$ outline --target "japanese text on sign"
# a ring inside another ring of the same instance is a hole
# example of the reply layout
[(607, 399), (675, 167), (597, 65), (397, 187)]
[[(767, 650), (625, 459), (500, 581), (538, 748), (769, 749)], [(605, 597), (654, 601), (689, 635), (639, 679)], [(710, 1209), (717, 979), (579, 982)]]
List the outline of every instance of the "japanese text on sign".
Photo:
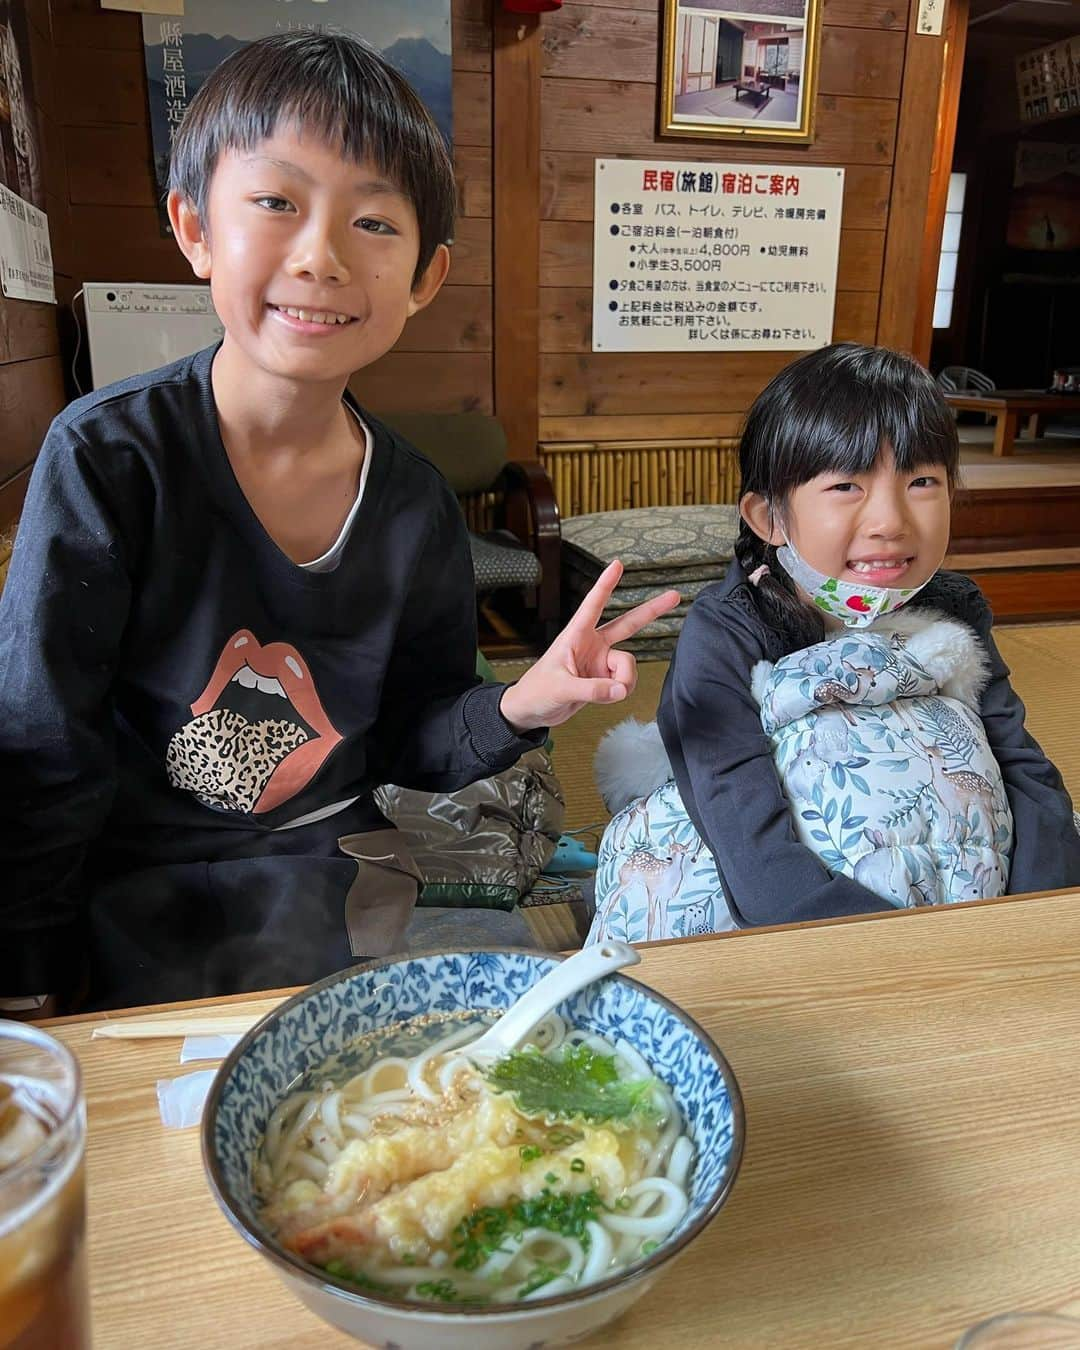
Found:
[(625, 160), (597, 160), (595, 180), (593, 351), (731, 350), (804, 350), (825, 345), (831, 340), (844, 177), (842, 169), (700, 163), (671, 164)]

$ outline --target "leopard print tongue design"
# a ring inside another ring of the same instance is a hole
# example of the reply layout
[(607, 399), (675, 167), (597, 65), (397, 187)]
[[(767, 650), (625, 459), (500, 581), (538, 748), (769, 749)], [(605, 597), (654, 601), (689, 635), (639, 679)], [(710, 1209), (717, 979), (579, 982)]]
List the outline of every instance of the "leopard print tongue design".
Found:
[(218, 707), (193, 719), (174, 733), (166, 752), (166, 772), (173, 787), (193, 793), (205, 805), (221, 810), (249, 813), (253, 810), (274, 770), (291, 752), (312, 738), (305, 727), (290, 719), (272, 717), (250, 722), (241, 712), (228, 708)]

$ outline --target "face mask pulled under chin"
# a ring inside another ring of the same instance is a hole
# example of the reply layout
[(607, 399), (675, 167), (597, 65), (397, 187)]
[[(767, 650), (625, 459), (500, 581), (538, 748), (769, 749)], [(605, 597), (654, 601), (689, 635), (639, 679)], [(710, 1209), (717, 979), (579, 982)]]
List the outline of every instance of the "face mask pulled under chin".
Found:
[(776, 552), (777, 561), (791, 579), (809, 595), (813, 604), (823, 612), (851, 628), (865, 628), (881, 616), (894, 611), (910, 601), (928, 582), (912, 588), (903, 589), (869, 586), (860, 587), (829, 576), (815, 569), (800, 556), (788, 540)]

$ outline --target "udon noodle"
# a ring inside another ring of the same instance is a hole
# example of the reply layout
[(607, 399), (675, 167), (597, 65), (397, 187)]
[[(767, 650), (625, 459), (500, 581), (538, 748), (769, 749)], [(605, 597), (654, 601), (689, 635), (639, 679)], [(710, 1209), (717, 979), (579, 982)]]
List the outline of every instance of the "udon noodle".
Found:
[(447, 1032), (414, 1056), (385, 1055), (342, 1083), (331, 1065), (280, 1103), (268, 1123), (254, 1173), (266, 1224), (287, 1248), (365, 1292), (412, 1300), (499, 1304), (561, 1294), (606, 1278), (648, 1254), (676, 1228), (688, 1208), (687, 1181), (694, 1150), (670, 1091), (626, 1041), (609, 1042), (551, 1015), (534, 1031), (531, 1044), (494, 1067), (471, 1062), (467, 1044), (479, 1034), (476, 1018)]

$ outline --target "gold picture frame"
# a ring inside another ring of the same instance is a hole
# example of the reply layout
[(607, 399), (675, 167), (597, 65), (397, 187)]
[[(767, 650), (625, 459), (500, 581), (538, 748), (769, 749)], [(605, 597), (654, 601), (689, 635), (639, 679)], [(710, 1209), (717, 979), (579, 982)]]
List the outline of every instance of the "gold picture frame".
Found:
[(659, 135), (675, 138), (763, 141), (794, 144), (812, 142), (819, 67), (822, 0), (665, 0)]

